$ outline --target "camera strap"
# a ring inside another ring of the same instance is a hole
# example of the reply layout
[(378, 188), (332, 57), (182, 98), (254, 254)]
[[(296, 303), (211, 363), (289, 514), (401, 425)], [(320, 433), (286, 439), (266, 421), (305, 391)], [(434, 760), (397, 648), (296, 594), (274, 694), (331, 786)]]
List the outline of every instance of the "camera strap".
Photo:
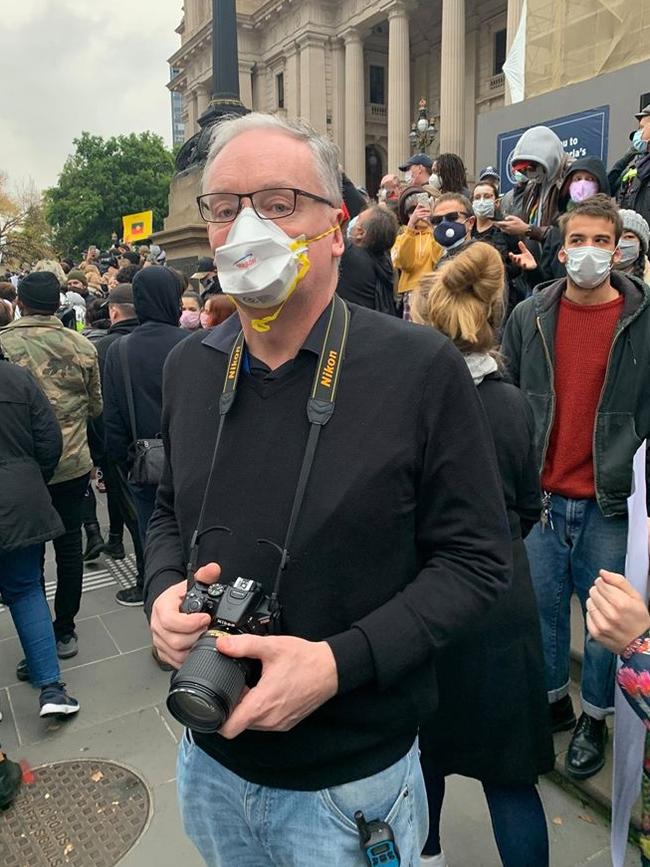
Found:
[[(332, 418), (349, 329), (350, 314), (346, 303), (335, 294), (330, 304), (327, 325), (306, 410), (310, 428), (292, 506), (279, 564), (270, 601), (271, 613), (276, 621), (279, 615), (279, 592), (281, 577), (289, 561), (289, 550), (304, 498), (322, 428)], [(188, 566), (188, 588), (192, 585), (198, 562), (198, 543), (201, 535), (211, 528), (201, 529), (204, 522), (207, 500), (216, 464), (226, 418), (235, 401), (245, 350), (244, 333), (240, 330), (230, 353), (222, 393), (219, 399), (219, 422), (215, 444), (196, 529), (191, 540), (190, 560)]]

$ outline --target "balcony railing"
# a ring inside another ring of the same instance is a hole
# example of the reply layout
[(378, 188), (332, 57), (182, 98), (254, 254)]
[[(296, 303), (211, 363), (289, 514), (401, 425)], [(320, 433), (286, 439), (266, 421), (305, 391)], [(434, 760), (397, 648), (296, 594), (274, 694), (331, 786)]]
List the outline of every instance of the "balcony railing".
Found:
[(505, 86), (505, 77), (504, 73), (500, 73), (496, 75), (493, 75), (490, 80), (489, 86), (490, 92), (495, 92), (502, 91)]
[(387, 110), (386, 105), (370, 103), (366, 105), (366, 115), (369, 120), (377, 121), (381, 122), (386, 121), (387, 115)]

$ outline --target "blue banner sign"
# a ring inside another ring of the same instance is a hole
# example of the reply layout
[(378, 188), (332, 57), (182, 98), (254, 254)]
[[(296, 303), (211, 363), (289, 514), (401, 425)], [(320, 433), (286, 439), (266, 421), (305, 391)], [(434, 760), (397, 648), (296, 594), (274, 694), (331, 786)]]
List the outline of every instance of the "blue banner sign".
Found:
[[(558, 135), (566, 152), (577, 159), (586, 156), (599, 157), (606, 166), (609, 122), (609, 106), (601, 106), (537, 124), (549, 127)], [(510, 159), (513, 151), (520, 137), (530, 127), (524, 127), (519, 129), (499, 134), (497, 138), (497, 163), (499, 167), (501, 179), (501, 190), (504, 194), (513, 186), (514, 180), (511, 174)]]

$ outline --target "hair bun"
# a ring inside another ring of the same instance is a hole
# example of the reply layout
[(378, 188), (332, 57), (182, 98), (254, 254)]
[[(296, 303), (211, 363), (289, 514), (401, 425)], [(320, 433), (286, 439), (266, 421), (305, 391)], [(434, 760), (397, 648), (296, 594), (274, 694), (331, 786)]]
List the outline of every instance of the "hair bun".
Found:
[(447, 291), (453, 295), (469, 293), (483, 298), (484, 292), (483, 282), (487, 281), (490, 285), (490, 293), (494, 292), (492, 288), (495, 279), (502, 279), (503, 267), (501, 256), (495, 248), (484, 242), (477, 241), (469, 245), (443, 265), (442, 283)]

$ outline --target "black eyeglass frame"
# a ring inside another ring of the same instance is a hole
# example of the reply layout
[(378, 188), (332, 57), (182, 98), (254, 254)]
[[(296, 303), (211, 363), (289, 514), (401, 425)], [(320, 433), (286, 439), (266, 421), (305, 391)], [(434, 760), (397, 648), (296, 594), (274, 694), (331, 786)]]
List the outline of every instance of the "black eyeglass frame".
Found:
[(466, 218), (463, 222), (473, 216), (463, 211), (453, 211), (443, 215), (432, 215), (429, 220), (433, 226), (438, 225), (446, 219), (452, 222), (458, 221), (458, 217), (462, 215)]
[[(270, 187), (246, 193), (234, 193), (218, 191), (202, 194), (196, 197), (197, 204), (200, 215), (205, 223), (224, 224), (233, 222), (242, 210), (242, 199), (249, 199), (252, 207), (258, 217), (265, 220), (278, 220), (292, 216), (295, 212), (297, 205), (298, 195), (333, 208), (336, 206), (325, 198), (298, 188), (279, 187)], [(260, 193), (272, 191), (292, 192), (294, 197), (293, 209), (288, 213), (274, 217), (264, 216), (257, 211), (253, 197)], [(227, 220), (218, 220), (208, 219), (203, 212), (201, 202), (214, 195), (233, 196), (238, 198), (237, 209), (233, 217)]]

